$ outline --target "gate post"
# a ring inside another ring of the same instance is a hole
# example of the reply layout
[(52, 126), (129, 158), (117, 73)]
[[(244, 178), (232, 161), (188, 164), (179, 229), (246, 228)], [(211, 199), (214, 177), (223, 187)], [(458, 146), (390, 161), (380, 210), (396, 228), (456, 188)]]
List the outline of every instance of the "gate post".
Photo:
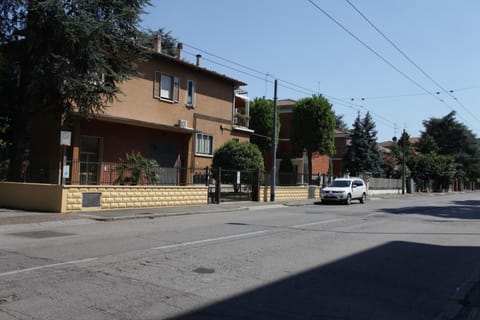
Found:
[(216, 204), (220, 204), (221, 198), (221, 167), (219, 167), (217, 171), (216, 183), (215, 190), (215, 200)]

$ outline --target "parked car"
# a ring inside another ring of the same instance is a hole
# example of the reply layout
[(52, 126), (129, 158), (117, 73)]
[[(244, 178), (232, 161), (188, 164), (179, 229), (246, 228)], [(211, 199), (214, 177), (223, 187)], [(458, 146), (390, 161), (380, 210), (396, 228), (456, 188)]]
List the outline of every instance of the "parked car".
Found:
[(362, 203), (365, 203), (367, 195), (367, 191), (365, 182), (360, 178), (353, 177), (349, 178), (338, 178), (333, 181), (329, 186), (321, 190), (321, 198), (322, 202), (343, 202), (346, 204), (350, 204), (352, 200), (358, 200)]

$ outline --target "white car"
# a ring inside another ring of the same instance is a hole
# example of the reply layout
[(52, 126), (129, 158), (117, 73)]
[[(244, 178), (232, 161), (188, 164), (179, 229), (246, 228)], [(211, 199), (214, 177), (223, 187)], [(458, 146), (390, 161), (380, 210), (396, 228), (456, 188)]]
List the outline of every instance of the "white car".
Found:
[(352, 177), (350, 178), (338, 178), (333, 181), (329, 186), (321, 190), (321, 197), (322, 203), (331, 201), (334, 202), (343, 202), (346, 204), (350, 204), (352, 200), (358, 200), (362, 203), (365, 203), (367, 195), (366, 183), (360, 178)]

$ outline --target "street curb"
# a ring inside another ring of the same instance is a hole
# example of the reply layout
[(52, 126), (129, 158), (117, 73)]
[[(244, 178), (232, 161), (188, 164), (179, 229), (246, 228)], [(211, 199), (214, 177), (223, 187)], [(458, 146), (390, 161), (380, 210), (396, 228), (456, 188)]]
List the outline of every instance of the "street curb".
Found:
[(109, 222), (126, 220), (145, 219), (152, 219), (164, 217), (175, 216), (196, 215), (201, 214), (224, 213), (240, 211), (244, 210), (248, 210), (248, 207), (240, 207), (238, 208), (234, 208), (221, 210), (198, 212), (189, 211), (173, 212), (163, 213), (145, 214), (141, 214), (122, 216), (105, 217), (88, 214), (82, 214), (82, 216), (92, 220), (104, 222)]
[(216, 209), (209, 211), (193, 211), (189, 210), (176, 212), (152, 213), (153, 214), (137, 214), (122, 216), (115, 216), (107, 217), (95, 215), (94, 214), (82, 213), (81, 215), (89, 219), (102, 222), (108, 222), (128, 220), (145, 219), (151, 219), (174, 216), (196, 215), (201, 214), (208, 214), (225, 213), (243, 211), (256, 211), (287, 207), (288, 206), (295, 206), (297, 205), (279, 204), (269, 204), (267, 205), (243, 206), (232, 208), (223, 208)]

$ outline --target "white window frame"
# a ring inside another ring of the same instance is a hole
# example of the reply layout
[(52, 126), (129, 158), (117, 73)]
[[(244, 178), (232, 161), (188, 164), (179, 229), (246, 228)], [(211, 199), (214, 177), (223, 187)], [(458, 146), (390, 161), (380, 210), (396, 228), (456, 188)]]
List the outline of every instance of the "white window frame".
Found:
[[(178, 77), (158, 71), (155, 71), (154, 78), (154, 97), (164, 101), (175, 103), (179, 103), (179, 96), (180, 80)], [(162, 84), (168, 92), (168, 96), (166, 95), (162, 95)], [(166, 84), (165, 81), (170, 81)]]
[(198, 132), (195, 137), (195, 155), (199, 156), (212, 157), (213, 157), (213, 135), (208, 134), (204, 133)]
[(187, 80), (186, 95), (186, 103), (187, 107), (195, 107), (196, 101), (196, 91), (195, 93), (196, 87), (196, 82), (193, 80)]

